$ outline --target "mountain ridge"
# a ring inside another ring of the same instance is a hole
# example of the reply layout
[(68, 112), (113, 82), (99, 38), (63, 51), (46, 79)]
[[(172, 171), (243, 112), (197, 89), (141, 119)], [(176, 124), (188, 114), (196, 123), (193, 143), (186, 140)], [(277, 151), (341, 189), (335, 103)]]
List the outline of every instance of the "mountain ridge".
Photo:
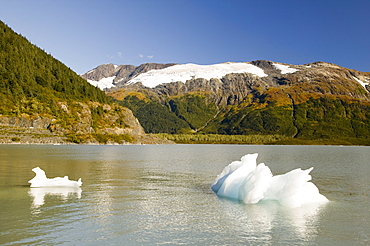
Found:
[[(344, 70), (349, 71), (353, 74), (352, 79), (361, 84), (362, 84), (365, 89), (368, 90), (366, 86), (370, 81), (369, 73), (341, 67), (332, 63), (328, 63), (319, 61), (302, 65), (295, 65), (284, 63), (280, 63), (263, 60), (255, 60), (257, 61), (245, 62), (231, 62), (207, 65), (187, 64), (178, 64), (172, 63), (166, 64), (148, 63), (139, 65), (141, 66), (105, 64), (97, 67), (80, 76), (96, 86), (99, 86), (99, 81), (103, 79), (112, 78), (111, 80), (112, 86), (108, 88), (110, 91), (127, 86), (133, 83), (141, 82), (139, 77), (148, 73), (147, 77), (151, 77), (152, 80), (157, 79), (158, 81), (153, 87), (170, 82), (165, 82), (161, 83), (161, 77), (153, 78), (153, 74), (165, 70), (170, 67), (171, 71), (166, 74), (162, 74), (162, 78), (169, 75), (173, 77), (172, 82), (176, 82), (180, 81), (184, 83), (188, 80), (199, 78), (206, 78), (203, 76), (197, 76), (194, 66), (198, 66), (199, 67), (198, 71), (206, 70), (212, 66), (218, 66), (226, 64), (249, 64), (254, 66), (258, 69), (262, 69), (265, 75), (259, 75), (259, 77), (272, 77), (287, 74), (293, 74), (303, 69), (306, 70), (312, 67), (318, 68), (321, 67)], [(173, 67), (181, 67), (177, 70), (184, 70), (184, 66), (194, 65), (187, 72), (192, 73), (196, 76), (189, 76), (193, 78), (176, 78), (175, 74), (181, 74), (177, 71)], [(225, 75), (233, 73), (249, 73), (257, 75), (255, 72), (246, 71), (233, 71), (231, 70), (215, 77), (209, 77), (208, 80), (212, 78), (217, 78), (221, 79)], [(116, 68), (105, 76), (103, 75), (107, 67)], [(129, 73), (121, 73), (122, 68), (127, 69), (129, 67)], [(359, 78), (358, 79), (355, 75), (356, 73)], [(141, 68), (145, 66), (145, 70)], [(104, 86), (99, 88), (104, 89)]]

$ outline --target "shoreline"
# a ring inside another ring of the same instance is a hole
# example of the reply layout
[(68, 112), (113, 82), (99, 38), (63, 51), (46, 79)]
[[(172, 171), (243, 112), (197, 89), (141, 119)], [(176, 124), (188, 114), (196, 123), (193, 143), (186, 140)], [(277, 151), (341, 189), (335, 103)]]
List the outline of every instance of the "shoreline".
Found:
[(17, 127), (0, 125), (0, 144), (19, 145), (141, 145), (152, 144), (156, 145), (161, 144), (218, 144), (245, 145), (307, 145), (330, 146), (370, 146), (370, 139), (319, 139), (315, 140), (293, 139), (295, 138), (281, 140), (277, 139), (274, 141), (229, 141), (226, 140), (220, 141), (201, 139), (188, 139), (184, 141), (183, 139), (174, 139), (163, 137), (163, 134), (149, 134), (132, 136), (134, 140), (133, 142), (122, 141), (116, 142), (109, 140), (105, 142), (100, 142), (94, 139), (83, 142), (78, 142), (68, 141), (68, 136), (60, 135), (53, 133), (46, 129)]
[(174, 144), (174, 142), (172, 141), (160, 138), (154, 135), (139, 135), (131, 136), (136, 140), (132, 142), (122, 141), (119, 143), (113, 141), (101, 142), (94, 140), (85, 142), (77, 143), (68, 140), (68, 136), (60, 135), (55, 134), (46, 129), (35, 128), (29, 127), (29, 128), (9, 126), (0, 125), (0, 144), (19, 145), (131, 145), (154, 144)]

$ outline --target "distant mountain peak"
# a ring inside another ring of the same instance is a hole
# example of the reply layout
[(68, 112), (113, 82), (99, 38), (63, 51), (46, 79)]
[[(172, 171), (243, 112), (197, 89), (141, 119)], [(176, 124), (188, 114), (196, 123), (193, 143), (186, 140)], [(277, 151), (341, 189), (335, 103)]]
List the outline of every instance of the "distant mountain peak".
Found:
[(81, 77), (87, 80), (91, 84), (98, 87), (102, 90), (109, 88), (114, 87), (119, 83), (125, 83), (131, 79), (131, 78), (135, 77), (139, 74), (147, 72), (151, 70), (160, 69), (175, 65), (177, 65), (173, 63), (169, 64), (145, 63), (138, 66), (130, 65), (117, 65), (109, 63), (110, 64), (104, 64), (97, 67), (91, 70), (86, 73), (81, 75)]

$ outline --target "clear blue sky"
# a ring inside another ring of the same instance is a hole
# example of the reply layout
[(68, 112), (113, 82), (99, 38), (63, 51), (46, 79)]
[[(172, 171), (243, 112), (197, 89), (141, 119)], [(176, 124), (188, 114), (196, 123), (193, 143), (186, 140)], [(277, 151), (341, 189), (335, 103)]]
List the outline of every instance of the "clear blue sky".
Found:
[(0, 0), (0, 19), (15, 31), (46, 51), (80, 74), (105, 63), (138, 65), (146, 62), (211, 64), (232, 61), (236, 62), (262, 59), (293, 64), (302, 64), (318, 61), (323, 61), (370, 73), (370, 0), (312, 0), (308, 1), (290, 0), (108, 0)]

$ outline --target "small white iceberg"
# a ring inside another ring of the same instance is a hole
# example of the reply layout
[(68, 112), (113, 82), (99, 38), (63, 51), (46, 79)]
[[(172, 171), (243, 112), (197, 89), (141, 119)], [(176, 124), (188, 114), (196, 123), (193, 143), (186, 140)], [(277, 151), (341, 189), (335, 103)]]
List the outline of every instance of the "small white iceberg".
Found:
[(327, 198), (321, 194), (316, 186), (310, 182), (311, 178), (310, 172), (313, 168), (302, 170), (299, 168), (282, 175), (278, 175), (274, 176), (266, 165), (262, 163), (257, 166), (256, 161), (258, 153), (243, 156), (240, 161), (235, 161), (225, 167), (221, 173), (217, 177), (211, 187), (214, 192), (219, 196), (239, 200), (247, 204), (255, 204), (262, 200), (276, 200), (282, 205), (289, 207), (299, 207), (305, 204), (328, 202)]
[(68, 176), (52, 178), (47, 178), (45, 173), (41, 168), (37, 167), (32, 169), (32, 171), (37, 175), (33, 178), (27, 182), (31, 184), (30, 187), (34, 188), (39, 187), (80, 187), (82, 184), (81, 178), (76, 181), (69, 180)]

